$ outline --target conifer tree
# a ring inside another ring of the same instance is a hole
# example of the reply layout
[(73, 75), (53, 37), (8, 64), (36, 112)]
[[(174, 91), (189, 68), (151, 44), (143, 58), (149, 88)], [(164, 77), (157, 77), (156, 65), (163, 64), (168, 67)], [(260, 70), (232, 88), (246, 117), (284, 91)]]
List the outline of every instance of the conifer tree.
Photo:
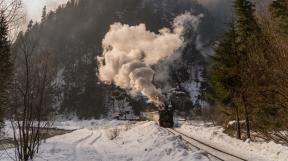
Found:
[(45, 22), (47, 14), (46, 7), (45, 5), (43, 8), (41, 19), (41, 23)]
[(219, 97), (217, 102), (225, 103), (224, 105), (232, 107), (235, 111), (235, 115), (237, 127), (237, 137), (240, 138), (240, 132), (239, 113), (240, 109), (244, 108), (244, 114), (246, 125), (246, 130), (247, 138), (250, 138), (250, 123), (248, 103), (248, 99), (251, 87), (250, 80), (250, 76), (251, 72), (250, 67), (250, 59), (251, 53), (249, 49), (252, 47), (257, 40), (257, 37), (259, 33), (259, 28), (257, 23), (254, 17), (254, 6), (250, 1), (246, 0), (235, 0), (234, 4), (234, 8), (235, 16), (229, 31), (224, 37), (220, 43), (216, 50), (216, 55), (214, 59), (215, 65), (214, 69), (210, 72), (210, 84), (214, 92), (215, 98)]
[(254, 6), (251, 1), (245, 0), (236, 0), (234, 4), (235, 14), (235, 20), (236, 40), (237, 52), (239, 56), (239, 74), (241, 77), (241, 86), (238, 92), (239, 102), (239, 106), (244, 107), (244, 114), (246, 126), (246, 130), (247, 138), (250, 138), (250, 127), (249, 104), (248, 102), (250, 90), (252, 89), (250, 80), (251, 76), (250, 64), (251, 54), (253, 54), (250, 49), (254, 46), (260, 33), (260, 29), (254, 16)]
[(239, 72), (238, 68), (239, 64), (239, 56), (237, 55), (236, 40), (236, 35), (234, 26), (233, 22), (230, 27), (230, 30), (225, 34), (223, 38), (218, 45), (215, 51), (215, 55), (213, 57), (213, 67), (209, 74), (210, 76), (209, 80), (209, 84), (212, 88), (209, 92), (209, 97), (217, 103), (220, 103), (221, 105), (231, 107), (234, 115), (235, 115), (237, 135), (237, 139), (241, 139), (240, 119), (239, 116), (239, 107), (237, 106), (236, 99), (237, 93), (241, 85)]
[(280, 34), (282, 36), (288, 39), (288, 0), (274, 0), (270, 6), (270, 12), (272, 13), (273, 19), (276, 25), (276, 29)]
[(7, 104), (7, 92), (12, 72), (12, 65), (10, 57), (10, 43), (8, 39), (8, 26), (7, 22), (3, 13), (1, 13), (0, 18), (0, 125), (2, 120), (3, 122), (4, 110)]

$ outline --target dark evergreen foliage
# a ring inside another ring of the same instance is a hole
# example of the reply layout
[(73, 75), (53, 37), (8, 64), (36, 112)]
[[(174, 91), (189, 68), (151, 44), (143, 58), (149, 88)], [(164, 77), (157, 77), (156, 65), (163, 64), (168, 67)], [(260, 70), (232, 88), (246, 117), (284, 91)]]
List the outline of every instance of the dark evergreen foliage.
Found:
[(8, 26), (7, 22), (3, 13), (0, 13), (0, 129), (1, 127), (1, 123), (3, 119), (6, 106), (7, 106), (8, 93), (8, 89), (10, 81), (12, 81), (10, 79), (12, 75), (12, 64), (10, 56), (10, 43), (8, 39)]
[(270, 12), (271, 12), (274, 19), (275, 24), (278, 31), (282, 36), (288, 39), (288, 0), (274, 0), (270, 6)]
[[(240, 126), (239, 119), (240, 121), (239, 114), (239, 109), (237, 100), (239, 94), (239, 90), (241, 87), (241, 76), (239, 72), (240, 65), (239, 56), (237, 52), (236, 39), (236, 34), (234, 24), (232, 24), (230, 30), (224, 36), (216, 48), (215, 54), (212, 58), (213, 64), (209, 73), (209, 82), (210, 88), (208, 91), (208, 98), (213, 101), (215, 105), (219, 106), (215, 108), (218, 108), (222, 106), (227, 107), (221, 110), (226, 114), (226, 119), (231, 120), (236, 120), (237, 130), (237, 138), (241, 138)], [(228, 111), (233, 111), (231, 115)]]
[(243, 115), (245, 119), (246, 123), (246, 128), (247, 138), (250, 138), (250, 117), (249, 115), (252, 107), (248, 105), (248, 100), (250, 99), (250, 95), (252, 89), (250, 80), (251, 76), (251, 70), (252, 68), (250, 59), (252, 59), (252, 54), (251, 50), (254, 44), (255, 45), (260, 33), (260, 29), (258, 25), (254, 16), (254, 5), (250, 1), (244, 0), (235, 0), (234, 4), (234, 8), (235, 12), (234, 20), (231, 25), (230, 31), (226, 34), (216, 49), (216, 54), (214, 58), (215, 65), (211, 71), (210, 80), (210, 84), (212, 88), (210, 92), (210, 96), (217, 102), (220, 102), (223, 106), (233, 107), (234, 114), (236, 118), (237, 126), (237, 135), (240, 139), (240, 134), (239, 111), (243, 108)]
[[(101, 42), (106, 33), (109, 29), (109, 26), (115, 22), (119, 22), (131, 25), (137, 25), (144, 22), (150, 31), (156, 32), (163, 27), (171, 27), (174, 18), (178, 15), (190, 11), (196, 14), (202, 13), (205, 15), (200, 27), (201, 37), (205, 45), (209, 45), (220, 35), (223, 30), (216, 30), (217, 23), (211, 15), (196, 2), (188, 0), (177, 1), (171, 0), (121, 0), (117, 1), (113, 0), (80, 0), (76, 2), (72, 0), (65, 5), (59, 6), (55, 12), (50, 12), (46, 13), (46, 8), (43, 9), (42, 22), (38, 25), (34, 24), (32, 28), (38, 28), (38, 36), (42, 38), (39, 40), (40, 48), (48, 49), (56, 58), (58, 71), (64, 70), (63, 74), (65, 83), (59, 89), (59, 95), (62, 99), (62, 103), (58, 110), (62, 113), (68, 112), (72, 113), (76, 112), (81, 118), (95, 117), (99, 117), (109, 110), (106, 104), (107, 100), (114, 89), (106, 86), (100, 83), (96, 75), (97, 65), (95, 58), (100, 54), (102, 49)], [(171, 66), (172, 71), (176, 71), (176, 77), (171, 78), (170, 83), (174, 86), (180, 84), (175, 80), (180, 78), (180, 83), (193, 78), (192, 74), (187, 71), (193, 67), (200, 66), (205, 69), (206, 64), (203, 55), (197, 50), (195, 42), (197, 37), (187, 34), (187, 39), (191, 39), (184, 52), (183, 57), (185, 62), (178, 66)], [(138, 113), (147, 106), (145, 99), (141, 98), (129, 98), (130, 104), (134, 107), (134, 112)], [(27, 32), (27, 34), (36, 34), (33, 30)]]

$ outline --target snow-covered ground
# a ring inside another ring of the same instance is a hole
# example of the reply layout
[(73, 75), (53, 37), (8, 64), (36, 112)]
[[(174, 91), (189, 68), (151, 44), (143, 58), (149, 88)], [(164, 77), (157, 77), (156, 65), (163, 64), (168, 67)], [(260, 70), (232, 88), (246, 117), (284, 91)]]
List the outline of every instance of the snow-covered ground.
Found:
[[(71, 133), (47, 139), (42, 145), (34, 161), (112, 161), (210, 161), (210, 160), (205, 152), (194, 149), (190, 149), (180, 138), (173, 135), (166, 130), (161, 128), (153, 122), (141, 122), (134, 124), (122, 121), (93, 120), (91, 121), (68, 121), (55, 123), (56, 127), (68, 129), (78, 129)], [(12, 160), (5, 151), (0, 152), (0, 161), (10, 161)], [(12, 157), (13, 155), (12, 148), (8, 152)], [(115, 134), (119, 134), (115, 139), (111, 140)]]
[[(106, 119), (98, 120), (80, 120), (77, 118), (73, 118), (73, 119), (66, 121), (59, 121), (51, 122), (52, 126), (52, 127), (60, 129), (71, 130), (75, 130), (85, 128), (110, 128), (122, 125), (125, 125), (129, 123), (127, 121), (111, 120), (104, 120)], [(13, 132), (11, 124), (9, 121), (5, 121), (5, 125), (3, 130), (2, 130), (4, 133), (4, 138), (13, 138)]]
[(70, 130), (88, 128), (96, 129), (100, 128), (103, 129), (112, 128), (123, 125), (128, 125), (132, 123), (127, 121), (111, 120), (104, 120), (106, 119), (98, 120), (84, 120), (72, 119), (74, 120), (66, 121), (55, 121), (53, 124), (54, 127), (62, 129)]
[[(69, 121), (55, 122), (54, 126), (63, 129), (76, 129), (75, 131), (61, 136), (56, 136), (46, 140), (42, 145), (34, 161), (123, 161), (213, 161), (213, 159), (208, 157), (207, 153), (193, 148), (189, 148), (180, 138), (173, 135), (165, 129), (161, 128), (154, 122), (143, 122), (133, 123), (125, 121), (92, 120), (86, 121), (73, 120)], [(223, 133), (223, 128), (215, 126), (206, 126), (206, 124), (195, 122), (189, 122), (181, 123), (177, 130), (193, 137), (216, 148), (246, 159), (249, 161), (288, 161), (288, 147), (271, 142), (254, 142), (237, 140)], [(11, 156), (13, 156), (13, 149), (6, 151), (0, 151), (0, 161), (12, 161)], [(9, 125), (5, 127), (9, 132)]]
[(205, 124), (193, 121), (195, 122), (186, 122), (181, 125), (177, 130), (192, 137), (210, 145), (216, 148), (246, 159), (249, 161), (288, 161), (288, 147), (272, 142), (260, 142), (242, 141), (231, 137), (223, 133), (224, 128), (220, 127), (213, 127), (205, 126)]

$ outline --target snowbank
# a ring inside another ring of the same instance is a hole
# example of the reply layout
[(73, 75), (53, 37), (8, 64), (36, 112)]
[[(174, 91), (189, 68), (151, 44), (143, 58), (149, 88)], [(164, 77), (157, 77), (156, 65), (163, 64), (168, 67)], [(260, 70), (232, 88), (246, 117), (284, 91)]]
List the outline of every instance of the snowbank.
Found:
[(198, 123), (193, 122), (187, 123), (186, 121), (178, 130), (201, 141), (220, 149), (243, 158), (247, 158), (250, 161), (288, 161), (288, 147), (272, 142), (250, 142), (248, 141), (244, 142), (235, 138), (233, 138), (223, 133), (224, 128), (218, 127), (208, 127)]
[(90, 128), (94, 129), (101, 128), (106, 128), (117, 127), (115, 126), (130, 124), (129, 121), (111, 120), (104, 120), (106, 119), (98, 120), (83, 120), (73, 119), (75, 120), (63, 121), (56, 121), (53, 123), (53, 127), (59, 128), (61, 129), (72, 130), (86, 128)]
[[(153, 122), (140, 122), (135, 124), (131, 124), (127, 122), (102, 120), (98, 121), (95, 120), (91, 121), (74, 121), (63, 123), (63, 122), (56, 125), (63, 128), (74, 127), (79, 127), (81, 128), (70, 133), (48, 139), (45, 143), (43, 143), (37, 156), (34, 161), (41, 161), (45, 160), (52, 161), (210, 161), (206, 153), (198, 150), (191, 151), (185, 143), (178, 137), (171, 134), (165, 129), (161, 128)], [(112, 140), (109, 136), (115, 129), (120, 129), (117, 137)], [(0, 161), (10, 161), (11, 159), (5, 154)], [(7, 151), (12, 155), (12, 150)]]

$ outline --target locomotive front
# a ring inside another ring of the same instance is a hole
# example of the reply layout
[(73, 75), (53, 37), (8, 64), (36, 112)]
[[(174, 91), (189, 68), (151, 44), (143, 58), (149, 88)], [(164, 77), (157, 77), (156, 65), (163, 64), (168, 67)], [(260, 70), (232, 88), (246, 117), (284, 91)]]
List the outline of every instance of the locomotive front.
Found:
[(174, 123), (173, 118), (173, 110), (172, 106), (167, 104), (168, 103), (165, 103), (164, 108), (160, 110), (159, 111), (159, 125), (162, 127), (169, 128), (173, 128)]

